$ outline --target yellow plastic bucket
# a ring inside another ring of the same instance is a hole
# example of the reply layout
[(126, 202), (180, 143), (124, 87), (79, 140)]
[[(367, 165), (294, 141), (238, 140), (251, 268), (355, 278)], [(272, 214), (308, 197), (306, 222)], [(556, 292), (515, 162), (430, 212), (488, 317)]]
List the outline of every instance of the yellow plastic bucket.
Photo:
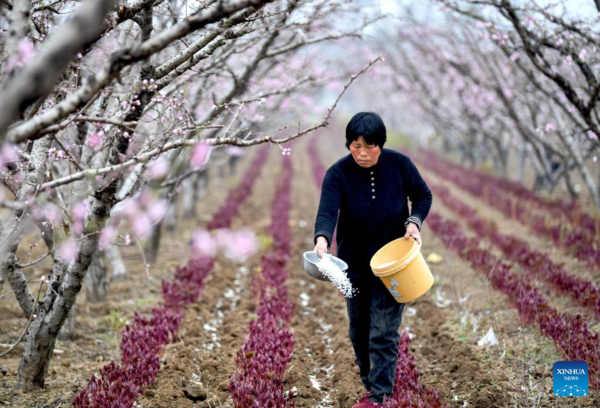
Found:
[(425, 260), (420, 251), (420, 246), (415, 238), (406, 240), (402, 237), (387, 244), (383, 247), (371, 258), (370, 266), (374, 274), (380, 278), (398, 303), (406, 303), (414, 300), (426, 293), (432, 286), (434, 282), (434, 278)]

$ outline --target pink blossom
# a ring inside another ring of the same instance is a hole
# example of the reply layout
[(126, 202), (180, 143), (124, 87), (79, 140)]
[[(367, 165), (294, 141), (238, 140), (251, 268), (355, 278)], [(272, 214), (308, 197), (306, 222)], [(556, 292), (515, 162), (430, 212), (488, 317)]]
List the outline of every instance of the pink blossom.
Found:
[(33, 44), (29, 38), (25, 37), (24, 38), (20, 40), (18, 44), (19, 56), (20, 62), (25, 63), (33, 56), (34, 52), (34, 48)]
[(103, 137), (102, 136), (102, 135), (96, 132), (92, 132), (94, 133), (89, 134), (86, 140), (87, 146), (93, 149), (94, 149), (99, 146), (102, 142)]
[(250, 257), (254, 255), (259, 250), (259, 244), (255, 234), (252, 230), (244, 229), (236, 232), (232, 232), (229, 234), (229, 238), (225, 243), (225, 256), (234, 261), (241, 262), (245, 262)]
[(64, 263), (68, 264), (75, 259), (78, 253), (78, 242), (74, 239), (70, 238), (62, 243), (59, 248), (59, 256)]
[(215, 231), (214, 232), (214, 240), (217, 245), (221, 249), (225, 247), (226, 243), (229, 239), (230, 233), (229, 229), (225, 228), (220, 228)]
[(594, 140), (598, 140), (598, 136), (594, 132), (590, 130), (590, 131), (587, 132), (587, 134), (589, 138)]
[(10, 143), (6, 143), (0, 150), (0, 167), (4, 164), (17, 161), (18, 157), (17, 149), (14, 145)]
[(139, 207), (139, 205), (137, 201), (131, 198), (126, 198), (122, 203), (122, 208), (123, 208), (122, 212), (124, 216), (128, 217), (132, 217), (137, 213), (141, 211)]
[(103, 230), (100, 236), (98, 244), (100, 250), (105, 250), (112, 242), (116, 235), (116, 229), (112, 226), (106, 226)]
[(227, 148), (227, 153), (232, 156), (242, 156), (244, 152), (245, 151), (241, 148), (237, 146), (231, 146)]
[(145, 208), (149, 208), (155, 201), (155, 199), (154, 195), (151, 190), (147, 188), (141, 192), (137, 200), (141, 206)]
[(581, 61), (585, 61), (586, 59), (586, 57), (587, 53), (585, 49), (582, 49), (579, 54), (579, 58)]
[(131, 221), (132, 226), (136, 237), (143, 237), (149, 233), (152, 226), (152, 222), (146, 214), (141, 213), (137, 213)]
[(73, 232), (77, 235), (79, 235), (83, 233), (84, 229), (83, 223), (80, 221), (75, 221), (71, 224), (71, 228)]
[(203, 256), (214, 257), (216, 253), (216, 242), (208, 231), (202, 229), (196, 231), (193, 235), (192, 248), (193, 254)]
[(51, 203), (46, 203), (43, 208), (44, 214), (46, 219), (52, 223), (55, 224), (59, 223), (61, 220), (61, 215), (59, 211), (55, 205)]
[(150, 173), (154, 179), (162, 179), (166, 177), (169, 171), (170, 166), (168, 160), (161, 156), (156, 159), (150, 166)]
[(545, 129), (546, 132), (553, 132), (554, 130), (555, 129), (553, 124), (551, 123), (547, 123)]
[(89, 210), (89, 204), (87, 200), (83, 200), (74, 205), (73, 212), (73, 213), (75, 220), (80, 221), (82, 221), (86, 216)]
[(168, 208), (168, 204), (167, 200), (163, 199), (158, 201), (151, 205), (147, 213), (148, 217), (155, 223), (160, 221), (165, 215)]
[(194, 150), (192, 154), (191, 161), (191, 166), (200, 168), (207, 164), (210, 157), (211, 147), (209, 144), (203, 141), (201, 141), (195, 145)]

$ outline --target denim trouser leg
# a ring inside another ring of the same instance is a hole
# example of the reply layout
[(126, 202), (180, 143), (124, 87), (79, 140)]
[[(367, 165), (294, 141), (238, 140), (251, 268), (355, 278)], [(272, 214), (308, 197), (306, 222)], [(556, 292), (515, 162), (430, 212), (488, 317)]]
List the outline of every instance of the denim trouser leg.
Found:
[(398, 351), (398, 345), (400, 337), (398, 330), (402, 320), (402, 314), (406, 304), (396, 302), (380, 280), (368, 283), (360, 282), (352, 282), (359, 289), (359, 294), (352, 298), (346, 298), (350, 323), (349, 328), (349, 334), (355, 353), (360, 372), (361, 379), (367, 390), (373, 391), (370, 401), (382, 402), (385, 395), (391, 396), (395, 380)]

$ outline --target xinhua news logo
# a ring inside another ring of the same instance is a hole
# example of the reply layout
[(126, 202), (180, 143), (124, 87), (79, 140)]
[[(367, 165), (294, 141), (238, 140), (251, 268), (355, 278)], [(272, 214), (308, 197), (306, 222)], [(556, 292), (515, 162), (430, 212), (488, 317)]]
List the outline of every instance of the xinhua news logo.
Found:
[(560, 361), (553, 364), (553, 391), (556, 396), (588, 396), (588, 363), (581, 361)]

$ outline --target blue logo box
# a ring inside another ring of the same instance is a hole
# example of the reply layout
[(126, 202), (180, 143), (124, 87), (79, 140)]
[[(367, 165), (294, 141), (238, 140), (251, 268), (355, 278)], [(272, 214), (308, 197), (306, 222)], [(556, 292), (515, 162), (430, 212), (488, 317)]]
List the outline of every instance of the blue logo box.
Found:
[(589, 391), (589, 378), (588, 363), (581, 361), (560, 361), (554, 363), (553, 370), (553, 391), (556, 396), (587, 396)]

